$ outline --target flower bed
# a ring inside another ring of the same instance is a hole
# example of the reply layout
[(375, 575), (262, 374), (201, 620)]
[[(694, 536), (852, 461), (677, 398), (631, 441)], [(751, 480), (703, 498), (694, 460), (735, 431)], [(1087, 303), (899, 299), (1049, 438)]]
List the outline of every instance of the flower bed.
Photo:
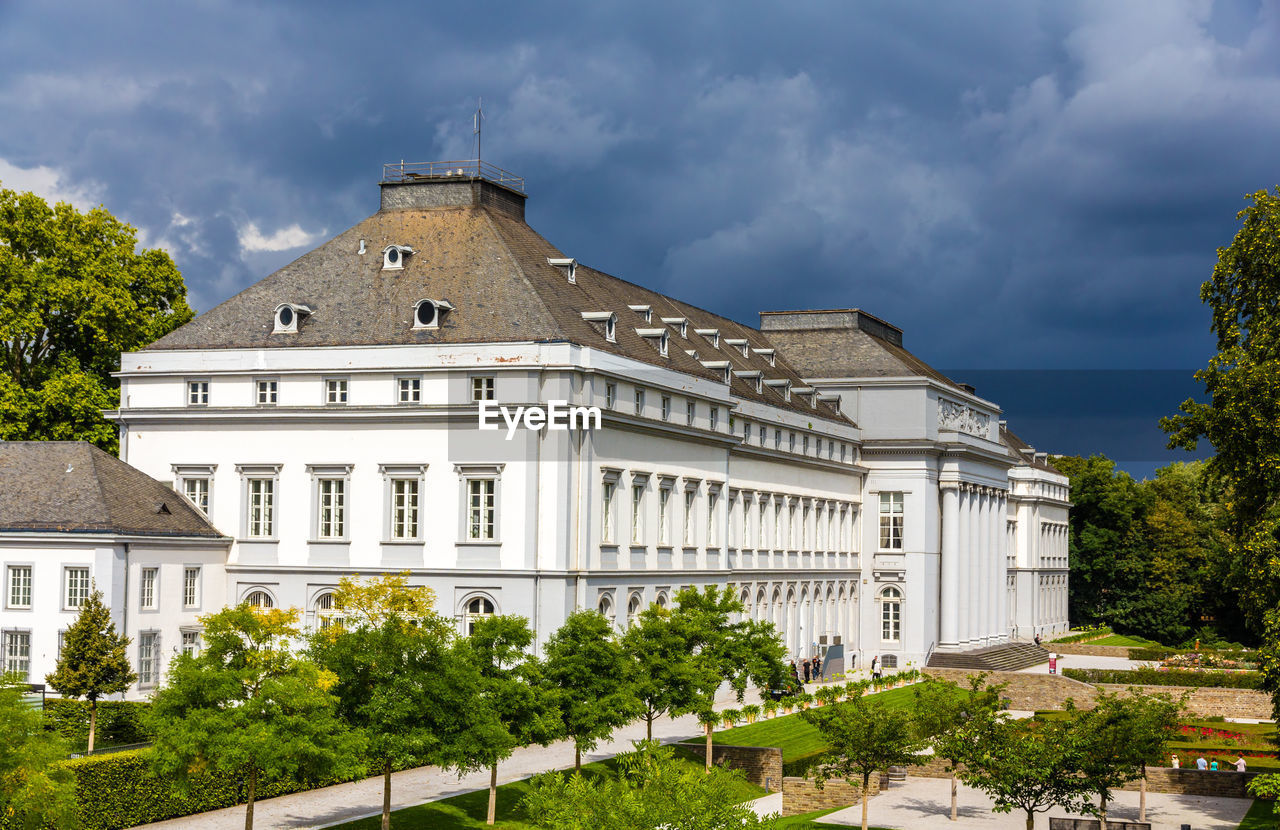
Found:
[(1062, 675), (1071, 679), (1092, 684), (1108, 684), (1117, 685), (1207, 687), (1248, 689), (1262, 689), (1262, 676), (1259, 672), (1238, 671), (1141, 668), (1133, 670), (1081, 669), (1065, 669)]

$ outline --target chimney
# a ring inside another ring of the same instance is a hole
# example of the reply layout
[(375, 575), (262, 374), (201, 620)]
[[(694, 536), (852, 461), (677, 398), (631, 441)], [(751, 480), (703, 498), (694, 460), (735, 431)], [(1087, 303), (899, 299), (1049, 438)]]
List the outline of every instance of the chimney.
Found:
[(380, 182), (381, 198), (380, 210), (471, 206), (492, 208), (524, 222), (526, 196), (523, 178), (490, 164), (474, 160), (459, 162), (396, 163), (384, 165), (383, 177)]
[(902, 346), (902, 330), (860, 309), (835, 309), (830, 310), (774, 311), (760, 312), (761, 330), (765, 332), (778, 331), (808, 331), (830, 329), (856, 329), (900, 347)]

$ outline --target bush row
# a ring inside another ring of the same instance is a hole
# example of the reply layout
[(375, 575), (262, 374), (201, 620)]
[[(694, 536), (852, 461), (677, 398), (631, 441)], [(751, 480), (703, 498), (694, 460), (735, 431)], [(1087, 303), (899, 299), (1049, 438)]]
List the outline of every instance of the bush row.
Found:
[(1102, 638), (1113, 633), (1109, 627), (1098, 627), (1100, 628), (1089, 629), (1076, 633), (1061, 637), (1056, 638), (1051, 642), (1060, 643), (1073, 643)]
[(1238, 688), (1243, 689), (1262, 689), (1262, 674), (1255, 672), (1208, 672), (1171, 670), (1167, 671), (1147, 668), (1132, 670), (1079, 669), (1065, 669), (1062, 674), (1071, 679), (1094, 684)]
[[(1144, 661), (1161, 661), (1180, 654), (1194, 653), (1193, 650), (1184, 649), (1148, 647), (1144, 648), (1129, 648), (1128, 655), (1129, 660)], [(1251, 663), (1256, 662), (1259, 658), (1258, 652), (1250, 650), (1202, 650), (1200, 653), (1228, 660)]]
[[(150, 702), (118, 701), (98, 701), (95, 747), (106, 747), (149, 742), (155, 737), (143, 726), (143, 718), (150, 706)], [(77, 747), (83, 747), (87, 744), (90, 716), (90, 706), (87, 701), (70, 699), (47, 699), (44, 706), (44, 717), (47, 728), (58, 733)]]

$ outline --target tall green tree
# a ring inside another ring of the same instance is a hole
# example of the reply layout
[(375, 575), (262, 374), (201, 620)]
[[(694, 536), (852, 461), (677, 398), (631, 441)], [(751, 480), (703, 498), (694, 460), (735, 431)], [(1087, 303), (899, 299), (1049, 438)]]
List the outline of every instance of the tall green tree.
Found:
[(185, 788), (194, 771), (215, 771), (224, 775), (243, 776), (246, 796), (245, 829), (252, 830), (258, 782), (286, 777), (301, 779), (355, 775), (364, 772), (362, 735), (347, 728), (337, 714), (337, 700), (331, 692), (338, 677), (292, 651), (290, 644), (300, 638), (297, 609), (254, 609), (246, 603), (203, 617), (205, 648), (199, 656), (177, 655), (169, 667), (168, 684), (157, 692), (146, 720), (156, 736), (152, 757), (157, 773)]
[(71, 626), (65, 632), (62, 650), (54, 671), (46, 676), (46, 682), (63, 697), (88, 699), (90, 711), (87, 751), (92, 754), (95, 742), (98, 700), (103, 696), (126, 691), (137, 679), (126, 654), (130, 639), (117, 633), (108, 608), (104, 604), (101, 591), (95, 585)]
[(118, 384), (110, 375), (119, 369), (119, 353), (144, 346), (192, 318), (182, 277), (167, 253), (157, 249), (138, 250), (136, 231), (101, 207), (82, 213), (64, 202), (52, 207), (35, 194), (0, 189), (0, 440), (88, 440), (113, 453), (117, 443), (117, 429), (102, 418), (101, 411), (119, 405)]
[(392, 773), (397, 767), (430, 764), (463, 772), (478, 769), (487, 749), (495, 744), (509, 752), (513, 739), (497, 718), (482, 693), (480, 668), (466, 642), (458, 638), (454, 624), (436, 613), (434, 592), (427, 587), (409, 585), (406, 574), (393, 574), (367, 580), (341, 579), (333, 599), (338, 621), (316, 632), (311, 639), (310, 656), (337, 679), (329, 690), (336, 698), (338, 716), (365, 737), (373, 766), (383, 774), (382, 829), (390, 828)]
[(696, 710), (703, 701), (702, 690), (712, 684), (718, 684), (721, 680), (713, 667), (694, 659), (682, 626), (669, 609), (654, 604), (644, 609), (623, 635), (622, 643), (627, 656), (636, 669), (635, 693), (642, 706), (642, 717), (646, 723), (646, 738), (652, 740), (654, 720), (663, 715), (677, 715)]
[(985, 685), (986, 674), (970, 676), (970, 688), (963, 689), (953, 682), (931, 678), (913, 687), (914, 703), (914, 724), (918, 735), (933, 748), (935, 756), (946, 760), (950, 779), (950, 820), (955, 821), (958, 816), (958, 768), (970, 755), (973, 744), (981, 733), (993, 723), (1001, 705), (1000, 695), (1005, 685)]
[(16, 676), (0, 676), (0, 826), (32, 830), (43, 827), (76, 827), (76, 792), (74, 775), (58, 763), (66, 757), (68, 748), (64, 740), (54, 732), (45, 730), (42, 712), (28, 704), (23, 697), (25, 687)]
[(875, 696), (855, 698), (845, 702), (801, 712), (801, 717), (816, 728), (829, 748), (815, 772), (815, 780), (821, 783), (836, 777), (861, 786), (862, 828), (867, 830), (870, 776), (891, 766), (915, 765), (922, 762), (919, 752), (925, 747), (910, 716), (906, 712), (889, 708)]
[(491, 741), (482, 748), (483, 760), (490, 768), (489, 799), (486, 823), (494, 824), (496, 813), (498, 766), (516, 747), (534, 745), (546, 746), (564, 735), (555, 691), (544, 680), (541, 662), (529, 651), (535, 637), (525, 618), (514, 616), (492, 616), (476, 620), (469, 639), (480, 673), (480, 694), (485, 706), (491, 711), (505, 730), (508, 739)]
[(599, 742), (611, 736), (614, 731), (640, 716), (642, 708), (634, 690), (634, 671), (608, 621), (596, 611), (583, 609), (570, 614), (564, 623), (549, 639), (544, 652), (544, 672), (548, 683), (556, 689), (564, 734), (575, 742), (575, 769), (581, 770), (581, 751), (593, 749)]
[(961, 780), (967, 785), (982, 791), (994, 799), (993, 812), (1006, 813), (1019, 809), (1024, 811), (1026, 830), (1035, 830), (1035, 815), (1058, 806), (1069, 811), (1082, 812), (1089, 808), (1090, 785), (1081, 774), (1083, 758), (1077, 742), (1078, 735), (1069, 721), (1053, 721), (1045, 723), (997, 720), (992, 726), (979, 732), (961, 771)]

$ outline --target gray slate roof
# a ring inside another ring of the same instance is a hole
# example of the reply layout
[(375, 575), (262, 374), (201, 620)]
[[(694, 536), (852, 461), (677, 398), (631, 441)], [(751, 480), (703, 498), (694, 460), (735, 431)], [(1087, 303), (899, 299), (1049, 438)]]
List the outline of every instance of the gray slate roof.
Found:
[(898, 344), (858, 328), (841, 327), (767, 331), (768, 335), (786, 355), (788, 360), (805, 376), (811, 378), (885, 377), (921, 376), (958, 388), (958, 384), (933, 368)]
[(1000, 436), (1001, 442), (1021, 464), (1049, 472), (1062, 475), (1061, 471), (1043, 459), (1036, 458), (1034, 448), (1011, 431), (1003, 424), (1000, 428)]
[[(777, 347), (760, 331), (580, 264), (574, 284), (547, 259), (567, 257), (516, 215), (481, 201), (477, 204), (383, 209), (150, 345), (148, 349), (262, 348), (447, 343), (569, 342), (624, 355), (654, 365), (705, 378), (717, 377), (699, 361), (728, 361), (734, 371), (760, 371), (766, 379), (788, 379), (795, 388), (805, 386), (802, 377), (778, 349), (775, 365), (751, 351), (745, 356), (725, 339), (747, 339), (750, 349)], [(850, 422), (829, 404), (812, 405), (767, 386), (757, 393), (753, 383), (734, 376), (730, 390), (741, 399), (756, 400), (828, 420)], [(453, 306), (438, 329), (413, 329), (412, 318), (416, 301), (427, 298), (448, 300)], [(305, 305), (312, 309), (295, 334), (273, 334), (274, 311), (281, 302)], [(389, 244), (409, 245), (417, 252), (406, 258), (403, 270), (383, 270), (381, 251)], [(614, 312), (618, 316), (616, 343), (606, 341), (602, 324), (583, 320), (582, 312)], [(669, 355), (663, 358), (653, 340), (638, 335), (636, 328), (666, 328), (670, 331)], [(687, 339), (661, 321), (662, 317), (687, 317)], [(721, 340), (717, 349), (694, 329), (719, 329)], [(651, 305), (651, 321), (628, 307), (632, 305)], [(362, 239), (367, 253), (358, 254)]]
[(77, 532), (151, 536), (223, 537), (205, 517), (172, 489), (87, 442), (0, 442), (0, 532)]

